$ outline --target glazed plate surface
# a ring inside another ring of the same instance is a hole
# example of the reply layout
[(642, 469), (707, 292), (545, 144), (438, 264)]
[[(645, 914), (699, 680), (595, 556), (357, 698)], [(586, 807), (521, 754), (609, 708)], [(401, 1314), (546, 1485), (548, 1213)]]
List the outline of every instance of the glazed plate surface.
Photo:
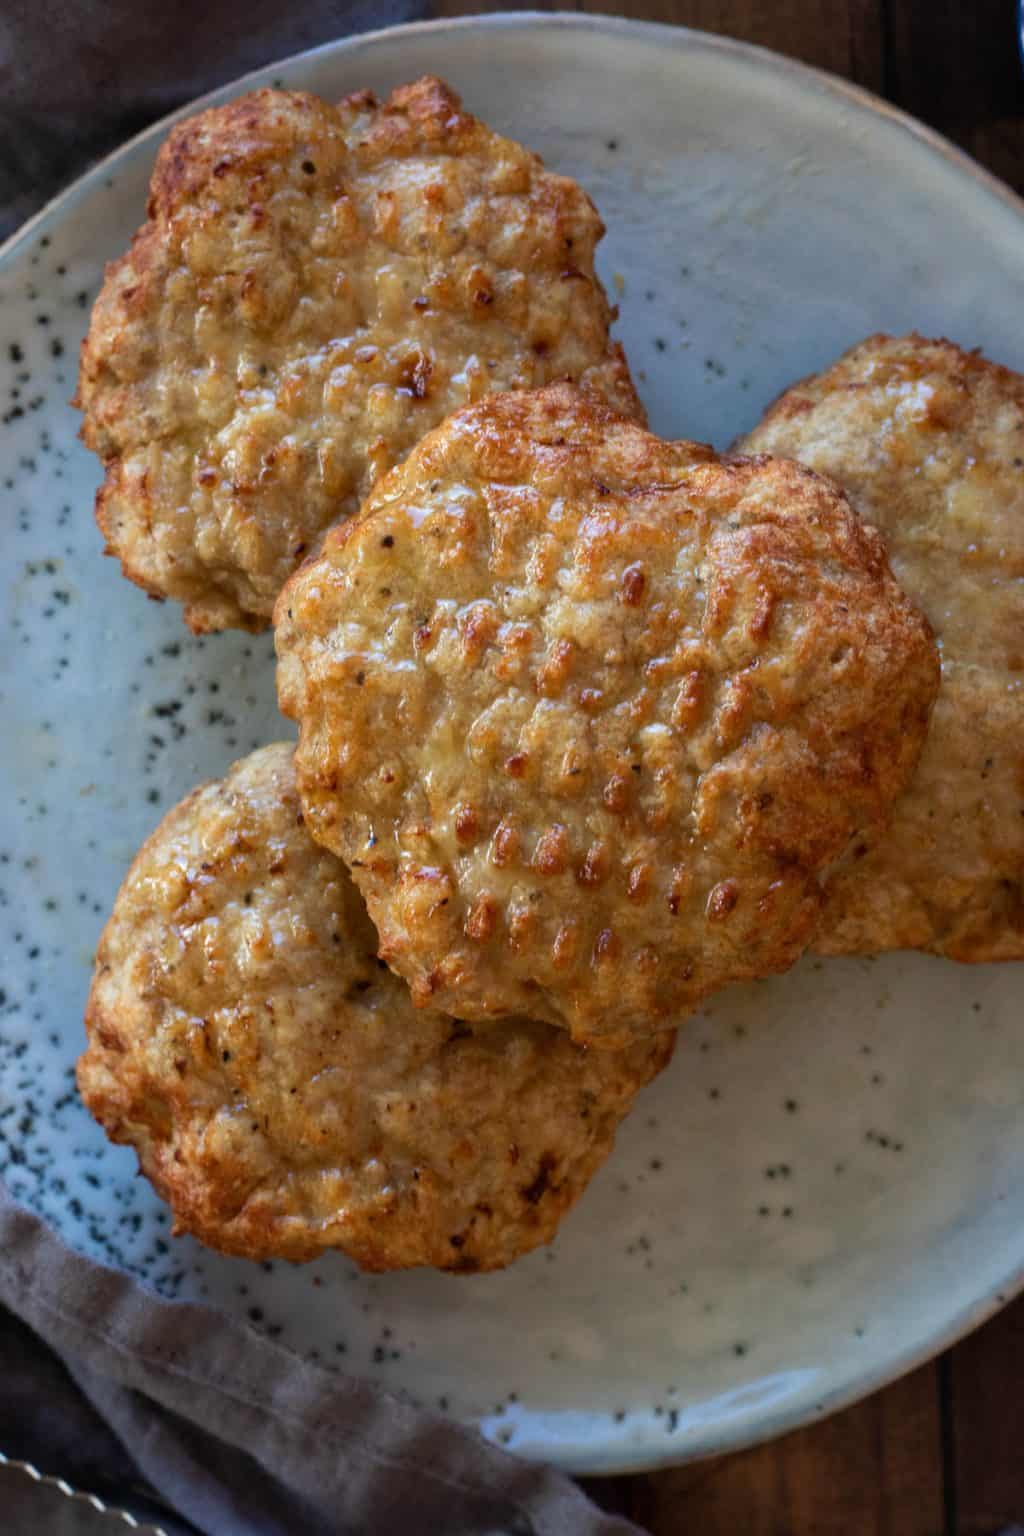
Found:
[[(0, 1173), (78, 1249), (122, 1267), (165, 1294), (207, 1298), (295, 1348), (444, 1408), (516, 1451), (587, 1472), (639, 1468), (732, 1448), (821, 1415), (879, 1384), (983, 1318), (1019, 1286), (1024, 1268), (1024, 969), (958, 967), (918, 956), (803, 964), (790, 976), (724, 994), (683, 1032), (673, 1068), (643, 1097), (612, 1158), (552, 1246), (498, 1276), (453, 1278), (425, 1272), (367, 1279), (339, 1256), (299, 1269), (226, 1260), (169, 1235), (167, 1216), (123, 1149), (110, 1149), (77, 1100), (72, 1079), (94, 945), (120, 879), (143, 836), (184, 792), (255, 746), (288, 733), (276, 711), (270, 638), (188, 636), (175, 606), (149, 603), (102, 554), (91, 506), (98, 468), (76, 441), (75, 358), (105, 261), (120, 252), (142, 216), (149, 170), (166, 125), (141, 136), (69, 190), (0, 253), (0, 633)], [(250, 77), (336, 96), (363, 85), (382, 91), (427, 71), (445, 75), (473, 109), (584, 183), (609, 225), (600, 263), (655, 430), (728, 444), (784, 386), (875, 329), (943, 334), (1024, 369), (1024, 218), (1012, 196), (938, 140), (843, 85), (757, 50), (688, 32), (592, 18), (511, 16), (417, 26), (340, 42)]]

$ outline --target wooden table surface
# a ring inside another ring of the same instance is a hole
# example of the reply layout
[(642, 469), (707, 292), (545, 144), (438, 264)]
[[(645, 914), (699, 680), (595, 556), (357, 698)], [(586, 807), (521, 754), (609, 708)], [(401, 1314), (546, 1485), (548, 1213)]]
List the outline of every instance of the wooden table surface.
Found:
[[(1015, 1520), (1024, 1525), (1024, 1298), (946, 1355), (833, 1419), (746, 1453), (652, 1475), (591, 1482), (588, 1489), (605, 1507), (630, 1516), (657, 1536), (951, 1536), (989, 1536)], [(756, 42), (849, 78), (898, 104), (949, 136), (1020, 191), (1024, 191), (1024, 84), (1015, 44), (1013, 0), (644, 0), (615, 3), (575, 7), (701, 28)], [(486, 9), (521, 9), (528, 0), (489, 6), (479, 0), (441, 0), (437, 14), (470, 14)], [(1007, 316), (1010, 327), (1024, 323), (1021, 316)]]

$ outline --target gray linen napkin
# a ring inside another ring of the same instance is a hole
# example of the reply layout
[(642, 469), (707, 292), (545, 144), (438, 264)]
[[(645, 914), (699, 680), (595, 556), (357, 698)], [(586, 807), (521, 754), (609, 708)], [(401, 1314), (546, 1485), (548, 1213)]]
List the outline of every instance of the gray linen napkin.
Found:
[[(370, 1383), (331, 1372), (298, 1357), (212, 1308), (158, 1299), (127, 1277), (70, 1251), (40, 1219), (16, 1203), (0, 1184), (0, 1300), (55, 1352), (110, 1431), (94, 1469), (99, 1474), (112, 1456), (126, 1472), (134, 1467), (172, 1508), (209, 1536), (471, 1536), (638, 1536), (637, 1526), (599, 1511), (569, 1479), (551, 1469), (518, 1460), (432, 1411), (419, 1409)], [(55, 1455), (75, 1436), (60, 1399), (60, 1422), (54, 1426)], [(57, 1385), (52, 1368), (41, 1389)]]
[[(419, 1411), (367, 1383), (328, 1374), (208, 1309), (168, 1303), (146, 1293), (128, 1279), (69, 1252), (39, 1220), (15, 1204), (0, 1184), (0, 1300), (29, 1327), (0, 1312), (0, 1450), (72, 1479), (151, 1520), (141, 1480), (208, 1536), (304, 1536), (343, 1532), (413, 1536), (530, 1532), (567, 1536), (623, 1536), (635, 1527), (599, 1513), (566, 1477), (516, 1460), (435, 1414)], [(161, 115), (248, 70), (342, 35), (429, 15), (426, 0), (306, 0), (292, 7), (275, 0), (4, 0), (0, 7), (0, 236), (4, 236), (89, 163)], [(8, 1502), (1, 1522), (5, 1532), (22, 1528)], [(169, 1536), (185, 1532), (185, 1526), (161, 1515)]]

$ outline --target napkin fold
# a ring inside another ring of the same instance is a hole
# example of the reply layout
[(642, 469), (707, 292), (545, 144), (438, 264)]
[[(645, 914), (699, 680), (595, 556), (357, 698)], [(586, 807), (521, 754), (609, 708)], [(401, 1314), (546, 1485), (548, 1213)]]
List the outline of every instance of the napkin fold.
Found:
[[(569, 1478), (548, 1467), (519, 1460), (434, 1411), (422, 1409), (366, 1381), (336, 1373), (301, 1358), (211, 1307), (161, 1299), (122, 1274), (75, 1253), (0, 1185), (0, 1299), (63, 1363), (66, 1373), (42, 1351), (35, 1381), (42, 1395), (25, 1393), (21, 1411), (35, 1419), (36, 1440), (51, 1424), (55, 1462), (70, 1453), (103, 1490), (144, 1479), (168, 1506), (209, 1536), (433, 1536), (640, 1536), (636, 1525), (598, 1510)], [(2, 1449), (45, 1461), (39, 1446)], [(65, 1463), (40, 1467), (73, 1478), (75, 1472)], [(18, 1348), (24, 1356), (30, 1336), (24, 1331)]]

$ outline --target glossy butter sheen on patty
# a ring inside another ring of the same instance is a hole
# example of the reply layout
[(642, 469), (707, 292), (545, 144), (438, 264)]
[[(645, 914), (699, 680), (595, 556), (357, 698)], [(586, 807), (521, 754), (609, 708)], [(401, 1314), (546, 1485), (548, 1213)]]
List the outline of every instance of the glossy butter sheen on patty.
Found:
[(82, 351), (78, 399), (85, 416), (82, 437), (105, 464), (96, 513), (108, 546), (130, 578), (152, 594), (180, 600), (192, 629), (264, 628), (281, 585), (332, 523), (353, 513), (376, 479), (453, 409), (496, 389), (528, 387), (569, 376), (642, 419), (622, 350), (608, 339), (612, 313), (594, 269), (594, 251), (604, 229), (592, 202), (574, 181), (547, 171), (537, 157), (468, 114), (446, 84), (428, 77), (394, 91), (382, 105), (364, 91), (335, 107), (311, 95), (264, 89), (189, 119), (172, 130), (156, 161), (146, 221), (124, 256), (109, 267)]
[(412, 1006), (406, 987), (376, 958), (377, 937), (342, 862), (314, 844), (303, 826), (288, 744), (259, 750), (169, 813), (132, 864), (100, 944), (87, 1014), (89, 1043), (77, 1069), (84, 1101), (113, 1140), (134, 1145), (142, 1170), (172, 1207), (177, 1227), (230, 1254), (303, 1260), (337, 1247), (371, 1271), (426, 1265), (462, 1271), (496, 1269), (550, 1238), (607, 1154), (638, 1089), (668, 1063), (673, 1038), (666, 1033), (621, 1055), (580, 1051), (562, 1031), (520, 1018), (478, 1028)]
[(335, 532), (281, 594), (276, 613), (280, 705), (300, 723), (297, 780), (311, 834), (347, 861), (381, 935), (381, 955), (411, 984), (416, 1002), (478, 1020), (522, 1011), (611, 1046), (665, 1027), (724, 984), (788, 968), (811, 938), (820, 912), (819, 873), (857, 836), (881, 824), (916, 764), (939, 674), (929, 627), (892, 579), (879, 534), (865, 530), (838, 488), (807, 470), (776, 459), (724, 460), (702, 445), (663, 442), (566, 384), (533, 393), (495, 395), (451, 417), (375, 488), (359, 520)]
[(950, 343), (913, 335), (870, 337), (823, 373), (788, 389), (746, 440), (746, 448), (789, 455), (842, 482), (858, 512), (885, 535), (895, 575), (931, 621), (942, 655), (942, 683), (920, 764), (883, 840), (860, 839), (828, 883), (828, 902), (817, 947), (823, 953), (859, 953), (914, 947), (963, 961), (1024, 959), (1024, 377)]

